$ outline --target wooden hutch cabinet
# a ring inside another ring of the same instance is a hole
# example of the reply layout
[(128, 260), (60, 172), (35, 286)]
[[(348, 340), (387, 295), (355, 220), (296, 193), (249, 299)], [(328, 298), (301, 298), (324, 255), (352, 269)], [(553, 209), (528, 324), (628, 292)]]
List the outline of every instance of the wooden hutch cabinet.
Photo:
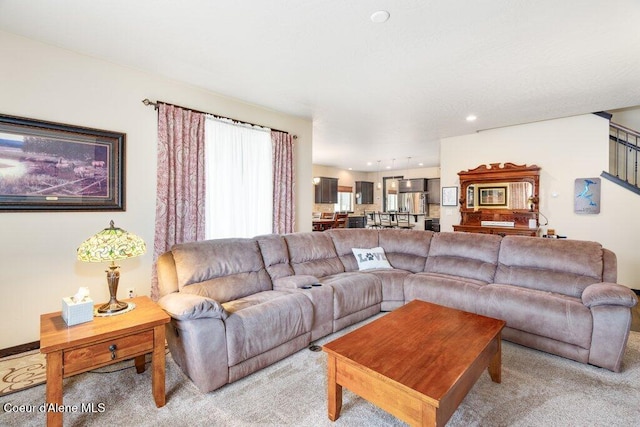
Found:
[(507, 235), (538, 236), (539, 194), (539, 178), (540, 168), (534, 164), (530, 166), (507, 163), (502, 166), (498, 163), (493, 163), (488, 166), (483, 165), (471, 170), (459, 172), (461, 194), (459, 199), (461, 219), (460, 225), (453, 225), (454, 231)]

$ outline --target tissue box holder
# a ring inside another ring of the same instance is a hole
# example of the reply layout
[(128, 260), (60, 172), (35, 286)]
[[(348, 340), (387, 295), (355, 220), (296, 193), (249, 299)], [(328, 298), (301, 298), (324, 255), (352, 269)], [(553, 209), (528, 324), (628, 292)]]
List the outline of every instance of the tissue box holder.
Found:
[(93, 319), (93, 314), (94, 305), (92, 299), (86, 298), (81, 302), (75, 303), (71, 297), (64, 297), (62, 300), (62, 316), (67, 325), (70, 326), (94, 320)]

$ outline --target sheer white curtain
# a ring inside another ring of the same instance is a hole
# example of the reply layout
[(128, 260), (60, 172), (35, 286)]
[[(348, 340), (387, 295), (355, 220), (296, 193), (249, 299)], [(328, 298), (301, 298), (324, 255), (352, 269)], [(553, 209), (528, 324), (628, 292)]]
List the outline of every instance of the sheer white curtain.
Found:
[(265, 128), (251, 127), (208, 116), (205, 125), (206, 216), (205, 227), (206, 239), (236, 237), (253, 237), (257, 235), (271, 233), (273, 224), (273, 185), (272, 146), (270, 130)]

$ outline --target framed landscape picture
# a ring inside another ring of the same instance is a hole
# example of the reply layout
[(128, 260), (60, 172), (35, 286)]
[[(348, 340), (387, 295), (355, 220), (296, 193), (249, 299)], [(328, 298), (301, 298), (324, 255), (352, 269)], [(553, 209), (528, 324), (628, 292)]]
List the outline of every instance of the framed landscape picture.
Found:
[(483, 187), (479, 188), (478, 205), (481, 206), (507, 206), (507, 186), (497, 186), (495, 187)]
[(124, 185), (124, 164), (125, 134), (121, 133), (41, 121), (24, 118), (0, 115), (0, 211), (58, 211), (125, 210)]

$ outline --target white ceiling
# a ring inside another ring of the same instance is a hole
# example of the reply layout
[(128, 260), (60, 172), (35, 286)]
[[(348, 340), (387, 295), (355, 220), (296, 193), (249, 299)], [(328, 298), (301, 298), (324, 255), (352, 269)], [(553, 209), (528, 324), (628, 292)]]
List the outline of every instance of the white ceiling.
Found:
[[(405, 168), (410, 156), (412, 168), (420, 161), (426, 166), (439, 166), (439, 139), (491, 128), (640, 105), (640, 1), (636, 0), (401, 0), (306, 0), (93, 0), (0, 0), (0, 29), (99, 58), (176, 79), (247, 102), (313, 120), (313, 163), (374, 172), (380, 159), (383, 167), (395, 160), (396, 168)], [(369, 15), (378, 10), (388, 10), (391, 17), (385, 24), (373, 24)], [(473, 124), (464, 120), (469, 113), (479, 117)]]

